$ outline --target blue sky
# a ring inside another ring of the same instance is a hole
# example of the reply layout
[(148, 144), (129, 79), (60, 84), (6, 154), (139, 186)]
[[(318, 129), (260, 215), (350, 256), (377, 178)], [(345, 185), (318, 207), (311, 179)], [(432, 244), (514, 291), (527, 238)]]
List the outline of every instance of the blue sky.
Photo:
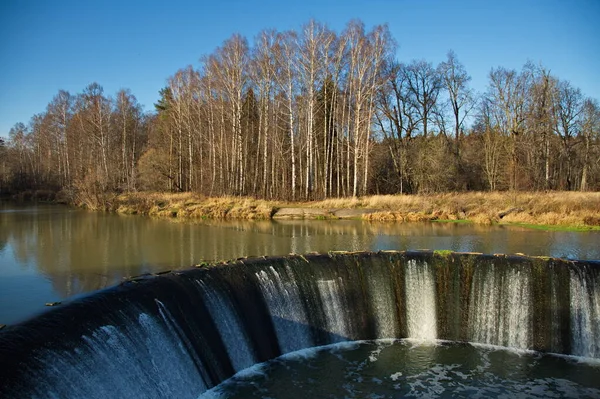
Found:
[(104, 87), (106, 94), (113, 95), (121, 88), (130, 88), (147, 111), (151, 110), (167, 78), (186, 65), (198, 66), (200, 57), (211, 52), (233, 33), (240, 33), (250, 40), (263, 28), (273, 28), (279, 30), (298, 29), (312, 17), (340, 33), (350, 19), (359, 18), (369, 27), (386, 22), (398, 44), (397, 58), (402, 61), (421, 59), (437, 63), (444, 59), (448, 50), (453, 49), (472, 77), (472, 88), (485, 91), (490, 68), (500, 66), (518, 69), (528, 60), (543, 64), (559, 77), (570, 81), (586, 95), (600, 100), (600, 0), (542, 0), (498, 1), (424, 0), (420, 1), (388, 0), (352, 1), (305, 0), (290, 4), (289, 0), (241, 1), (236, 0), (204, 1), (55, 0), (51, 1), (3, 0), (0, 4), (0, 134), (7, 137), (9, 129), (17, 122), (27, 123), (33, 114), (43, 112), (47, 104), (61, 88), (74, 94), (80, 92), (90, 83), (96, 81)]

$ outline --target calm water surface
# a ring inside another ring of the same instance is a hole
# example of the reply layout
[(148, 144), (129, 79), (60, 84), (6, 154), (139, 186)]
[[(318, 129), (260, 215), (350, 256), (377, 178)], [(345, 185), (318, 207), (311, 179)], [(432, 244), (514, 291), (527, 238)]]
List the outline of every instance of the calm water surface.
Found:
[(325, 252), (334, 250), (363, 251), (421, 249), (444, 249), (490, 253), (520, 253), (577, 259), (600, 259), (600, 232), (550, 232), (503, 226), (480, 226), (464, 224), (426, 223), (401, 224), (354, 221), (204, 221), (193, 223), (149, 218), (88, 212), (55, 205), (20, 205), (0, 201), (0, 324), (13, 324), (45, 309), (44, 303), (59, 301), (118, 283), (125, 277), (177, 268), (186, 268), (204, 261), (226, 260), (244, 256), (281, 255), (292, 253)]

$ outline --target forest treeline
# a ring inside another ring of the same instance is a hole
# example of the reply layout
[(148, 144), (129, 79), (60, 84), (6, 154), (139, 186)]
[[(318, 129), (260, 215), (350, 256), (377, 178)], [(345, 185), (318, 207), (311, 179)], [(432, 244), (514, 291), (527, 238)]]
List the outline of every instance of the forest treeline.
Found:
[(361, 21), (351, 21), (340, 34), (320, 23), (312, 20), (297, 31), (262, 30), (251, 42), (235, 33), (212, 53), (202, 56), (199, 68), (185, 67), (168, 79), (152, 112), (145, 112), (129, 89), (110, 96), (95, 82), (76, 95), (60, 90), (42, 113), (33, 116), (28, 124), (18, 123), (11, 129), (7, 142), (0, 141), (0, 191), (50, 190), (84, 198), (100, 198), (102, 194), (136, 191), (192, 191), (209, 196), (242, 195), (268, 199), (307, 200), (375, 194), (489, 190), (600, 190), (600, 107), (596, 99), (586, 98), (579, 89), (552, 74), (546, 67), (528, 63), (520, 70), (492, 67), (485, 93), (476, 93), (469, 85), (471, 77), (452, 50), (438, 66), (424, 60), (400, 62), (396, 59), (396, 44), (385, 24), (367, 30)]

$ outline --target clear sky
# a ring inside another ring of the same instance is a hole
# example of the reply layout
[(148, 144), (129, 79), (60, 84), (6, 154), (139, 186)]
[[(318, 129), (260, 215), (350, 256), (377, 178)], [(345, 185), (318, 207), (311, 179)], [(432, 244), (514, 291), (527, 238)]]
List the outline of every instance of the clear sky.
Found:
[(490, 69), (499, 66), (520, 69), (527, 60), (543, 64), (556, 76), (570, 81), (586, 95), (600, 100), (600, 0), (480, 0), (476, 1), (448, 0), (347, 0), (343, 1), (311, 0), (292, 2), (288, 0), (216, 0), (212, 1), (138, 0), (0, 0), (0, 135), (7, 136), (10, 129), (17, 122), (27, 123), (32, 115), (42, 112), (60, 88), (76, 94), (95, 81), (103, 86), (107, 95), (113, 95), (121, 88), (129, 88), (146, 110), (151, 110), (166, 79), (179, 69), (188, 65), (198, 66), (200, 57), (211, 52), (233, 33), (240, 33), (251, 40), (261, 29), (270, 28), (279, 30), (298, 29), (312, 17), (340, 33), (349, 20), (359, 17), (369, 30), (373, 25), (387, 23), (398, 45), (397, 58), (402, 61), (421, 59), (437, 63), (444, 59), (448, 50), (453, 49), (472, 77), (472, 87), (481, 92), (485, 90)]

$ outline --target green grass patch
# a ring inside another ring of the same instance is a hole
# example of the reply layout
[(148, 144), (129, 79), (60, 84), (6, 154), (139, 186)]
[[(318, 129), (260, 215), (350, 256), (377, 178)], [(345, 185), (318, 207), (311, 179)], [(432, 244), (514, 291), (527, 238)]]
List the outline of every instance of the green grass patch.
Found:
[(458, 219), (454, 220), (450, 219), (434, 219), (436, 220), (432, 220), (432, 222), (445, 223), (465, 224), (469, 224), (473, 223), (473, 221), (466, 219)]
[(600, 226), (580, 226), (558, 225), (543, 225), (523, 223), (502, 223), (499, 225), (514, 226), (523, 227), (536, 230), (549, 231), (579, 232), (600, 231)]
[(434, 250), (434, 255), (440, 256), (442, 257), (446, 257), (450, 256), (453, 252), (452, 250)]

